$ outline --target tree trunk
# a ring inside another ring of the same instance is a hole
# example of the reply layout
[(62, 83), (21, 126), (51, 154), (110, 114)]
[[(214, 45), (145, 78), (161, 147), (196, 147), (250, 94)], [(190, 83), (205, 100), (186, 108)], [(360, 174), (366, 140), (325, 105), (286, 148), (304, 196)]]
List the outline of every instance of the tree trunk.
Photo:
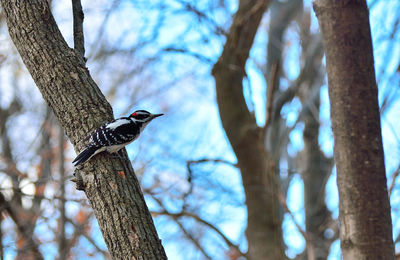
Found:
[(216, 83), (217, 100), (222, 124), (238, 160), (245, 192), (248, 217), (246, 234), (248, 243), (248, 259), (283, 259), (284, 255), (280, 221), (279, 221), (277, 196), (277, 182), (274, 178), (273, 167), (269, 165), (266, 151), (263, 142), (263, 130), (257, 126), (255, 119), (248, 110), (243, 94), (243, 88), (242, 81), (245, 74), (245, 66), (256, 32), (269, 1), (262, 0), (258, 1), (241, 0), (222, 53), (212, 72)]
[[(112, 120), (113, 116), (111, 107), (91, 77), (83, 59), (79, 53), (68, 47), (60, 32), (50, 11), (50, 7), (46, 1), (24, 0), (0, 0), (5, 13), (10, 35), (24, 62), (47, 103), (49, 104), (76, 150), (80, 152), (85, 144), (82, 140), (91, 131), (106, 121)], [(112, 159), (106, 154), (100, 154), (92, 159), (76, 172), (79, 176), (80, 186), (85, 192), (92, 206), (109, 250), (114, 259), (166, 259), (165, 253), (155, 229), (153, 221), (145, 203), (140, 187), (130, 163), (117, 159)]]
[(392, 238), (392, 227), (386, 181), (377, 93), (369, 19), (368, 9), (365, 0), (342, 0), (338, 1), (322, 0), (315, 0), (314, 6), (323, 36), (327, 66), (332, 125), (335, 143), (334, 152), (337, 168), (337, 178), (339, 193), (339, 213), (341, 246), (344, 259), (394, 259), (394, 248)]

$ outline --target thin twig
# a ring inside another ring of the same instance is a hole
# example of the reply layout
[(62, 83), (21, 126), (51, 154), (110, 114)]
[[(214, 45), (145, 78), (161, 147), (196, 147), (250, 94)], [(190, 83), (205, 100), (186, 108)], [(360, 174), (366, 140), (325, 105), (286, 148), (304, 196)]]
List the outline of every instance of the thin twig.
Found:
[(274, 168), (274, 164), (270, 163), (269, 162), (270, 168), (267, 174), (269, 175), (270, 179), (273, 183), (276, 188), (276, 192), (270, 191), (272, 196), (276, 196), (277, 199), (279, 203), (283, 208), (286, 213), (288, 213), (291, 219), (295, 225), (298, 230), (304, 238), (306, 241), (307, 252), (308, 256), (308, 260), (312, 260), (315, 259), (315, 254), (314, 245), (312, 241), (311, 236), (306, 230), (304, 230), (296, 220), (293, 214), (289, 208), (285, 197), (282, 191), (279, 183), (274, 172), (275, 172)]
[[(32, 199), (35, 198), (40, 198), (41, 200), (45, 200), (50, 202), (54, 202), (56, 200), (61, 200), (63, 199), (59, 196), (48, 196), (42, 195), (28, 194), (23, 192), (19, 189), (15, 188), (0, 188), (0, 192), (3, 191), (7, 191), (7, 192), (11, 191), (14, 193), (19, 193), (21, 196)], [(83, 198), (81, 199), (64, 198), (65, 201), (66, 199), (66, 202), (73, 202), (77, 203), (84, 204), (86, 203), (86, 199)], [(28, 183), (31, 184), (33, 183)]]
[(193, 52), (187, 49), (181, 48), (171, 47), (167, 47), (163, 49), (162, 50), (162, 51), (170, 53), (180, 53), (185, 54), (192, 57), (196, 58), (196, 59), (208, 64), (212, 64), (213, 62), (213, 60), (199, 53)]
[(209, 163), (207, 162), (216, 163), (221, 163), (232, 166), (233, 167), (238, 168), (238, 165), (229, 161), (223, 159), (215, 158), (217, 159), (207, 158), (201, 158), (203, 159), (195, 160), (190, 160), (186, 162), (186, 166), (188, 173), (187, 180), (190, 186), (189, 190), (183, 195), (183, 199), (184, 199), (189, 195), (192, 193), (193, 189), (192, 178), (193, 180), (193, 171), (191, 166), (194, 164)]
[(394, 188), (396, 179), (400, 173), (400, 163), (398, 167), (392, 175), (392, 179), (391, 184), (390, 183), (388, 194), (389, 192), (389, 197), (390, 197)]
[(86, 61), (84, 57), (85, 53), (84, 42), (83, 25), (84, 15), (82, 8), (81, 1), (79, 0), (72, 0), (73, 18), (73, 28), (74, 44), (74, 48), (82, 57), (85, 61)]
[(190, 233), (178, 219), (175, 219), (176, 224), (178, 225), (186, 237), (191, 240), (198, 249), (199, 249), (206, 259), (212, 259), (207, 253), (204, 248), (203, 248), (198, 240)]
[(182, 210), (181, 212), (177, 213), (173, 213), (168, 211), (163, 204), (162, 201), (157, 198), (153, 196), (152, 197), (162, 209), (162, 211), (158, 212), (152, 212), (152, 215), (164, 215), (169, 216), (175, 220), (177, 221), (178, 218), (183, 217), (189, 217), (202, 224), (206, 226), (217, 233), (224, 241), (228, 246), (230, 248), (232, 248), (236, 250), (241, 256), (246, 257), (246, 254), (241, 251), (238, 245), (234, 244), (224, 233), (211, 223), (205, 220), (199, 216), (190, 212), (184, 211)]
[(187, 161), (187, 165), (190, 166), (193, 164), (197, 164), (209, 162), (218, 163), (223, 163), (234, 167), (236, 168), (239, 166), (235, 163), (231, 162), (224, 159), (220, 159), (218, 158), (214, 159), (210, 158), (201, 158), (203, 159), (195, 160), (191, 160)]
[(292, 221), (295, 225), (298, 230), (307, 242), (306, 245), (307, 247), (308, 259), (315, 259), (314, 245), (313, 244), (309, 235), (297, 222), (295, 218), (295, 217), (291, 211), (288, 206), (285, 198), (281, 192), (280, 190), (277, 195), (280, 203), (281, 205), (284, 209), (289, 215)]
[[(103, 255), (105, 259), (112, 259), (107, 251), (102, 249), (90, 235), (85, 231), (86, 225), (88, 225), (88, 223), (87, 222), (82, 224), (77, 223), (71, 219), (66, 217), (66, 221), (74, 226), (74, 232), (69, 240), (68, 247), (67, 251), (69, 252), (70, 250), (75, 244), (78, 240), (79, 237), (81, 236), (85, 237), (88, 242), (93, 245), (94, 248)], [(92, 215), (87, 215), (87, 220)]]
[(97, 30), (97, 35), (94, 40), (92, 45), (90, 46), (88, 58), (94, 59), (94, 55), (95, 56), (102, 52), (102, 47), (97, 46), (101, 46), (103, 42), (102, 39), (105, 33), (108, 22), (114, 10), (118, 10), (117, 9), (121, 1), (119, 0), (114, 0), (111, 5), (105, 12), (103, 19), (100, 26)]
[(195, 160), (190, 160), (186, 162), (186, 167), (188, 171), (188, 182), (191, 183), (192, 179), (192, 174), (193, 174), (191, 166), (194, 164), (209, 163), (207, 162), (217, 163), (221, 163), (232, 166), (233, 167), (238, 168), (238, 165), (229, 161), (223, 159), (215, 158), (217, 159), (205, 158), (201, 158), (203, 159)]

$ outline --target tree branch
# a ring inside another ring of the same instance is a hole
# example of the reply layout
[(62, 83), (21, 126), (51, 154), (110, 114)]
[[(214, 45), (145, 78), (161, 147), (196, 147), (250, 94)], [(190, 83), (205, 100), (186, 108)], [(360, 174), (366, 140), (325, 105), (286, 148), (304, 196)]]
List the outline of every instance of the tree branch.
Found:
[(84, 14), (82, 10), (81, 0), (72, 0), (73, 20), (73, 25), (74, 45), (74, 49), (80, 54), (82, 58), (86, 61), (85, 56), (84, 58), (85, 53), (84, 40), (83, 28)]
[(394, 171), (392, 175), (392, 179), (390, 184), (388, 194), (389, 192), (389, 197), (390, 197), (395, 186), (395, 184), (396, 180), (400, 173), (400, 164), (397, 169)]
[(203, 247), (200, 243), (199, 240), (194, 237), (184, 226), (177, 218), (174, 218), (175, 222), (179, 227), (187, 238), (192, 241), (195, 246), (199, 249), (204, 256), (205, 258), (210, 260), (212, 259), (207, 253)]
[(218, 234), (224, 241), (228, 246), (230, 248), (232, 248), (239, 252), (241, 256), (246, 257), (246, 254), (241, 251), (238, 245), (235, 244), (219, 229), (216, 226), (197, 215), (183, 210), (181, 212), (177, 213), (173, 213), (167, 210), (161, 201), (157, 198), (153, 196), (152, 197), (162, 209), (162, 211), (157, 212), (153, 211), (152, 214), (159, 215), (164, 215), (172, 217), (173, 219), (177, 219), (183, 217), (188, 217), (192, 218), (196, 221), (206, 226)]

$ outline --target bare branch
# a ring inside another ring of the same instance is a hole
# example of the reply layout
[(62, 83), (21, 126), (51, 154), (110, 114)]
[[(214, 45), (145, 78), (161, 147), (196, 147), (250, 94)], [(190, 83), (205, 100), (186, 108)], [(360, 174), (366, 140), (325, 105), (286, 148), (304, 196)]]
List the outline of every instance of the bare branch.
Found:
[[(309, 72), (314, 69), (316, 60), (318, 59), (322, 59), (323, 51), (322, 40), (318, 38), (315, 44), (311, 49), (304, 65), (300, 73), (300, 74), (290, 87), (288, 88), (278, 96), (274, 99), (274, 108), (273, 106), (274, 117), (279, 116), (282, 108), (286, 103), (292, 100), (295, 96), (300, 87), (306, 80), (310, 80), (309, 76), (314, 74)], [(273, 121), (276, 118), (272, 118)]]
[(288, 213), (292, 221), (295, 225), (298, 230), (302, 235), (307, 242), (306, 245), (307, 247), (308, 259), (316, 259), (315, 257), (314, 246), (311, 239), (309, 235), (297, 222), (293, 214), (289, 208), (287, 204), (286, 200), (282, 193), (280, 192), (281, 193), (277, 194), (279, 201), (281, 205), (284, 209), (286, 213)]
[(73, 18), (73, 28), (74, 44), (74, 48), (81, 56), (85, 61), (84, 55), (85, 55), (84, 41), (83, 26), (84, 14), (82, 10), (81, 0), (72, 0)]
[(185, 217), (184, 216), (193, 218), (193, 219), (202, 224), (206, 226), (216, 232), (224, 241), (230, 248), (233, 248), (239, 252), (242, 256), (246, 256), (246, 254), (241, 251), (239, 247), (223, 234), (223, 232), (214, 225), (195, 214), (189, 212), (183, 211), (179, 213), (171, 213), (164, 209), (164, 211), (162, 212), (156, 212), (153, 214), (166, 215), (175, 218)]
[(27, 177), (27, 174), (22, 172), (18, 169), (16, 164), (10, 161), (6, 158), (0, 155), (0, 162), (4, 163), (5, 165), (0, 167), (0, 172), (4, 172), (6, 174), (11, 177), (22, 179)]
[(243, 256), (245, 257), (247, 255), (241, 251), (238, 245), (234, 244), (229, 238), (225, 236), (221, 230), (211, 223), (205, 220), (199, 216), (190, 212), (184, 211), (182, 211), (178, 213), (172, 213), (167, 210), (164, 207), (164, 210), (160, 212), (152, 212), (152, 214), (157, 215), (166, 215), (171, 217), (175, 219), (178, 219), (182, 217), (189, 217), (206, 226), (216, 232), (224, 241), (228, 246), (229, 247), (234, 249), (238, 252)]
[(201, 54), (193, 52), (189, 50), (181, 48), (171, 47), (167, 47), (162, 50), (162, 51), (166, 52), (175, 53), (180, 53), (188, 55), (193, 57), (203, 62), (208, 64), (212, 64), (214, 62), (211, 59)]
[(91, 60), (96, 53), (99, 48), (101, 49), (103, 47), (97, 47), (102, 44), (102, 37), (104, 36), (106, 29), (106, 27), (111, 16), (114, 9), (115, 10), (117, 8), (120, 3), (120, 0), (114, 0), (109, 8), (107, 9), (100, 27), (97, 31), (97, 35), (95, 38), (95, 39), (89, 49), (89, 54), (88, 56)]
[(182, 217), (189, 217), (202, 224), (213, 230), (215, 232), (221, 237), (228, 246), (229, 248), (233, 248), (243, 256), (246, 257), (246, 254), (241, 251), (238, 245), (234, 244), (228, 237), (226, 237), (224, 233), (214, 225), (211, 223), (205, 220), (199, 216), (193, 213), (182, 210), (181, 212), (177, 213), (173, 213), (167, 210), (163, 204), (161, 200), (153, 196), (152, 197), (162, 209), (162, 211), (156, 212), (152, 211), (152, 215), (164, 215), (169, 216), (176, 220)]
[[(54, 200), (59, 200), (63, 199), (59, 196), (49, 196), (34, 194), (28, 194), (23, 192), (19, 189), (11, 188), (0, 188), (0, 191), (8, 191), (12, 190), (15, 194), (16, 193), (18, 192), (21, 196), (32, 199), (36, 197), (40, 198), (41, 200), (45, 200), (51, 202), (56, 201)], [(86, 203), (86, 199), (80, 199), (64, 198), (66, 201), (71, 202), (75, 202), (80, 204), (84, 204)], [(35, 182), (28, 182), (28, 184), (35, 184)]]
[(203, 11), (198, 8), (193, 4), (189, 2), (180, 0), (176, 1), (183, 5), (183, 7), (185, 12), (190, 12), (197, 16), (198, 20), (204, 24), (207, 23), (211, 25), (214, 33), (217, 35), (227, 35), (228, 33), (225, 29), (217, 24), (216, 21), (211, 18)]
[(187, 238), (191, 240), (193, 243), (201, 252), (205, 257), (207, 259), (212, 259), (207, 253), (204, 248), (203, 248), (199, 242), (184, 226), (178, 219), (175, 219), (175, 222), (180, 228)]
[[(105, 259), (111, 259), (110, 254), (105, 250), (101, 249), (99, 245), (85, 232), (85, 228), (87, 224), (86, 222), (82, 224), (77, 223), (71, 219), (66, 217), (66, 221), (74, 226), (74, 232), (69, 240), (67, 244), (66, 252), (69, 252), (72, 247), (77, 243), (80, 236), (81, 236), (85, 237), (88, 242), (99, 252), (103, 255)], [(87, 215), (87, 219), (89, 219), (90, 215)]]
[(192, 181), (193, 175), (193, 171), (191, 167), (194, 164), (209, 163), (207, 162), (217, 163), (221, 163), (232, 166), (233, 167), (238, 168), (238, 165), (229, 161), (222, 159), (216, 158), (218, 159), (203, 158), (202, 159), (196, 160), (190, 160), (186, 162), (186, 166), (188, 173), (187, 180), (190, 186), (189, 190), (183, 195), (183, 199), (185, 200), (185, 199), (188, 195), (192, 193), (193, 188)]
[(396, 169), (392, 175), (392, 179), (391, 184), (390, 183), (388, 194), (389, 192), (389, 197), (390, 197), (394, 188), (395, 184), (395, 182), (400, 173), (400, 163), (397, 169)]
[(215, 158), (217, 159), (207, 158), (201, 158), (203, 159), (195, 160), (191, 160), (187, 161), (187, 167), (189, 167), (194, 164), (207, 163), (207, 162), (220, 163), (226, 164), (236, 168), (239, 166), (237, 164), (223, 159)]

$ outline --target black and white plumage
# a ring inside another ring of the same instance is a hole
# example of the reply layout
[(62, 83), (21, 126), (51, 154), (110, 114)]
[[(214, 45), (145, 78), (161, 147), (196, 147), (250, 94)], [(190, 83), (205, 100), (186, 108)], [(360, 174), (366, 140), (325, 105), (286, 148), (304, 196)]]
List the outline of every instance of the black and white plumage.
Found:
[(138, 138), (140, 134), (149, 122), (164, 114), (152, 114), (144, 110), (138, 110), (127, 117), (121, 117), (103, 125), (92, 132), (89, 137), (89, 142), (85, 149), (75, 158), (73, 162), (76, 166), (88, 160), (95, 155), (101, 152), (106, 151), (110, 153), (115, 153)]

